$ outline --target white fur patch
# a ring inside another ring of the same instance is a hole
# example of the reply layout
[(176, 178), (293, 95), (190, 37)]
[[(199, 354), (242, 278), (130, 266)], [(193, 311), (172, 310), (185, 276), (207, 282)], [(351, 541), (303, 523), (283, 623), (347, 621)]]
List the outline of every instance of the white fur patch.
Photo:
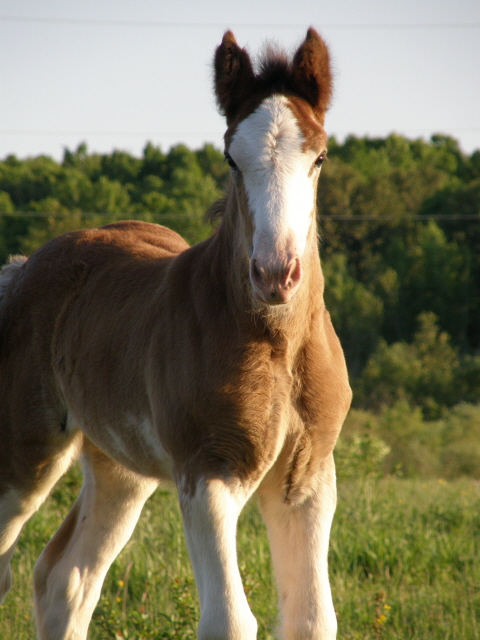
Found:
[(253, 251), (275, 251), (278, 247), (287, 248), (301, 257), (304, 251), (312, 217), (316, 172), (310, 171), (316, 158), (314, 151), (304, 150), (304, 138), (297, 121), (285, 97), (277, 95), (267, 99), (248, 117), (240, 123), (232, 139), (229, 152), (242, 174), (255, 227)]
[(105, 423), (101, 432), (94, 431), (90, 433), (87, 424), (80, 423), (83, 429), (89, 436), (93, 443), (108, 455), (125, 465), (126, 467), (148, 476), (152, 474), (166, 480), (172, 479), (172, 461), (162, 444), (154, 424), (148, 416), (138, 417), (132, 415), (126, 415), (123, 422), (112, 424)]
[(201, 609), (201, 617), (198, 629), (198, 640), (206, 640), (212, 638), (232, 638), (246, 640), (256, 640), (257, 623), (249, 607), (243, 588), (236, 557), (236, 531), (238, 516), (248, 497), (241, 485), (233, 483), (230, 485), (217, 479), (206, 482), (200, 479), (193, 496), (186, 496), (182, 491), (183, 479), (179, 483), (179, 495), (182, 505), (186, 537), (198, 589)]

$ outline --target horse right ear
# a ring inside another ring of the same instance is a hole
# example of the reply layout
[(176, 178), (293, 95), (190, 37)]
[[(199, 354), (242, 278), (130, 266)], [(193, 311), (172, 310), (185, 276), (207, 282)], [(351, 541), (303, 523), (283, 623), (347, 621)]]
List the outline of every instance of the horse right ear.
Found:
[(237, 114), (239, 107), (254, 87), (255, 76), (250, 58), (247, 52), (238, 46), (234, 35), (230, 30), (224, 33), (222, 42), (216, 50), (214, 60), (214, 70), (215, 92), (219, 109), (222, 114), (226, 116), (227, 124), (231, 123)]
[(329, 106), (332, 94), (332, 75), (328, 47), (321, 37), (313, 28), (309, 28), (305, 40), (294, 56), (292, 64), (293, 83), (300, 96), (306, 99), (322, 118)]

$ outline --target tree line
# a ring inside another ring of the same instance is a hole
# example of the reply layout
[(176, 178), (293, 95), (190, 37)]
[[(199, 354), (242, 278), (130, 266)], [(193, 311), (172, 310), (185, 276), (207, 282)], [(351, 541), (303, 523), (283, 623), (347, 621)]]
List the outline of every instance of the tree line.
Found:
[[(327, 162), (323, 166), (318, 195), (320, 249), (326, 281), (326, 302), (343, 344), (354, 390), (354, 406), (338, 449), (340, 466), (347, 474), (360, 460), (377, 461), (377, 470), (409, 474), (480, 475), (480, 151), (465, 155), (453, 137), (438, 135), (426, 140), (411, 140), (395, 134), (379, 139), (348, 137), (343, 143), (331, 138)], [(75, 150), (65, 149), (61, 163), (43, 155), (22, 160), (10, 155), (0, 163), (0, 260), (19, 252), (30, 254), (52, 237), (73, 229), (97, 226), (121, 219), (132, 218), (161, 223), (178, 231), (192, 244), (213, 232), (203, 216), (211, 204), (223, 193), (230, 172), (221, 152), (210, 144), (194, 151), (178, 144), (166, 152), (148, 142), (140, 158), (119, 150), (109, 154), (90, 153), (84, 143)]]

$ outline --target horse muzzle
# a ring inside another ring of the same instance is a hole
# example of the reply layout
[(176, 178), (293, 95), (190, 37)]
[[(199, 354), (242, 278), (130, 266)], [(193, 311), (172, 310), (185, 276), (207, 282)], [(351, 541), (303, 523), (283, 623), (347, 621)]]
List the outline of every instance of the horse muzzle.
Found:
[(300, 285), (302, 277), (302, 268), (301, 259), (297, 255), (262, 259), (262, 256), (254, 255), (250, 261), (250, 279), (252, 284), (253, 294), (256, 301), (272, 306), (288, 303), (298, 289)]

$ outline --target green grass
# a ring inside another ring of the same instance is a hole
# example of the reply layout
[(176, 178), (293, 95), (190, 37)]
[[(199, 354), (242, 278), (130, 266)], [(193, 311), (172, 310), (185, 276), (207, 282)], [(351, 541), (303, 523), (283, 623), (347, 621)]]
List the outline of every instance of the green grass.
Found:
[[(339, 623), (339, 640), (385, 640), (475, 640), (480, 638), (480, 483), (466, 479), (452, 482), (394, 479), (348, 481), (340, 484), (338, 506), (331, 538), (330, 565), (331, 582)], [(90, 628), (90, 639), (95, 640), (129, 638), (178, 640), (194, 638), (198, 619), (198, 603), (175, 496), (167, 491), (158, 491), (148, 502), (133, 537), (110, 570)], [(43, 508), (25, 527), (13, 563), (15, 582), (0, 611), (0, 638), (7, 640), (35, 640), (32, 610), (32, 573), (36, 558), (65, 515), (78, 488), (78, 472), (72, 471)], [(276, 616), (276, 597), (264, 527), (254, 504), (249, 504), (242, 515), (238, 533), (239, 561), (248, 598), (259, 623), (259, 639), (273, 638)]]
[(360, 482), (342, 485), (340, 489), (340, 499), (331, 539), (331, 579), (342, 638), (419, 640), (478, 639), (480, 635), (480, 483), (462, 479), (454, 482), (388, 479), (375, 482)]

